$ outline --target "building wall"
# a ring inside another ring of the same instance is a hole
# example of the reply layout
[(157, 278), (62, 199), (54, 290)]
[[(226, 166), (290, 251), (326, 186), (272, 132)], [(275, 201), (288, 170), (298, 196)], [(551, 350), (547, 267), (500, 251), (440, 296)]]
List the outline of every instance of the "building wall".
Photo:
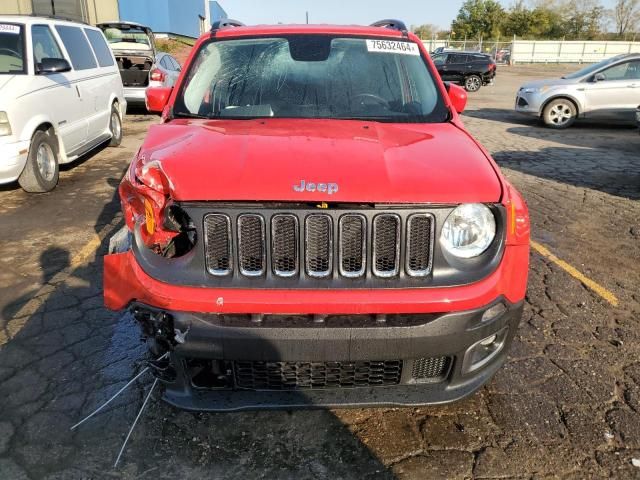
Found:
[[(205, 0), (119, 0), (119, 20), (135, 22), (148, 26), (155, 32), (170, 33), (198, 38), (201, 32), (201, 17), (205, 18)], [(211, 22), (227, 16), (224, 10), (215, 2), (210, 2)]]
[(118, 20), (118, 0), (53, 0), (53, 8), (51, 0), (0, 0), (0, 14), (22, 14), (29, 15), (35, 12), (42, 15), (52, 15), (55, 7), (55, 14), (80, 21), (84, 21), (93, 24), (113, 20)]
[(0, 0), (0, 14), (23, 14), (28, 15), (32, 13), (32, 7), (31, 0)]

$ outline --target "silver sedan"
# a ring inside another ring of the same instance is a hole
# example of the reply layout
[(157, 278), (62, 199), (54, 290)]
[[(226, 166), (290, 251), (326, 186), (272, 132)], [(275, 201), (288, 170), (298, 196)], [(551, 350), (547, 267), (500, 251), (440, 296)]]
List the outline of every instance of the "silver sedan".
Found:
[(584, 118), (607, 121), (635, 122), (635, 110), (640, 102), (640, 54), (627, 54), (614, 57), (586, 67), (576, 72), (557, 79), (551, 79), (528, 82), (518, 90), (515, 102), (515, 111), (541, 118), (547, 126), (558, 129), (570, 127), (577, 118)]

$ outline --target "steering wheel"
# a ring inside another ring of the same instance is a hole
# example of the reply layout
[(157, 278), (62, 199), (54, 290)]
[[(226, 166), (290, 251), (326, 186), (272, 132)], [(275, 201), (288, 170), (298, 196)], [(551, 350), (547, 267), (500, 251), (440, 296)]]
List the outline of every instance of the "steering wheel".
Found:
[(16, 58), (21, 58), (20, 55), (20, 54), (15, 51), (8, 48), (0, 48), (0, 54), (3, 52), (8, 52), (9, 55)]
[[(375, 94), (369, 93), (363, 93), (353, 96), (354, 100), (360, 98), (364, 99), (368, 98), (374, 100), (375, 102), (376, 103), (388, 108), (390, 106), (388, 101), (381, 97)], [(362, 105), (365, 103), (361, 101), (360, 104)]]

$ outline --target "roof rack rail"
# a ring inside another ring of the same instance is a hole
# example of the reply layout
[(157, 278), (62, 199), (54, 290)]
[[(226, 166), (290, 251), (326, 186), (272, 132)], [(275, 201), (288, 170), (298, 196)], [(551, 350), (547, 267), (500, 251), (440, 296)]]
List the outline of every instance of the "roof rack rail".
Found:
[(215, 22), (213, 23), (211, 28), (211, 32), (213, 32), (220, 29), (231, 27), (239, 27), (244, 26), (246, 25), (241, 22), (236, 20), (230, 19), (226, 18), (228, 19), (223, 19)]
[(404, 36), (408, 36), (408, 30), (404, 22), (396, 19), (385, 19), (373, 23), (369, 26), (376, 27), (388, 28), (401, 31)]
[(52, 14), (42, 14), (32, 13), (28, 16), (38, 17), (42, 17), (55, 20), (59, 20), (66, 21), (83, 24), (86, 25), (90, 25), (90, 23), (84, 20), (79, 20), (71, 17), (67, 17), (62, 15)]

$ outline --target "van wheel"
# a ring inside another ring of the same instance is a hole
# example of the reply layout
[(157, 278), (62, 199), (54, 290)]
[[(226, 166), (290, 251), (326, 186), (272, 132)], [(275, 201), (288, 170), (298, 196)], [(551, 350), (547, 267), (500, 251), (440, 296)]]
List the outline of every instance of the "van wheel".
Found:
[(110, 131), (112, 136), (109, 146), (119, 146), (121, 143), (123, 135), (122, 128), (122, 124), (119, 109), (115, 103), (112, 107), (110, 117)]
[(577, 111), (575, 105), (568, 99), (561, 98), (552, 101), (547, 104), (543, 110), (542, 119), (546, 126), (556, 129), (562, 129), (567, 128), (574, 123), (577, 115)]
[(55, 135), (40, 130), (35, 132), (32, 138), (25, 167), (22, 172), (18, 180), (21, 187), (26, 191), (32, 193), (41, 193), (51, 191), (56, 187), (59, 177), (58, 142)]
[(466, 78), (464, 82), (464, 87), (466, 91), (471, 92), (475, 92), (479, 90), (481, 88), (482, 84), (482, 79), (477, 75), (471, 75), (467, 77)]

